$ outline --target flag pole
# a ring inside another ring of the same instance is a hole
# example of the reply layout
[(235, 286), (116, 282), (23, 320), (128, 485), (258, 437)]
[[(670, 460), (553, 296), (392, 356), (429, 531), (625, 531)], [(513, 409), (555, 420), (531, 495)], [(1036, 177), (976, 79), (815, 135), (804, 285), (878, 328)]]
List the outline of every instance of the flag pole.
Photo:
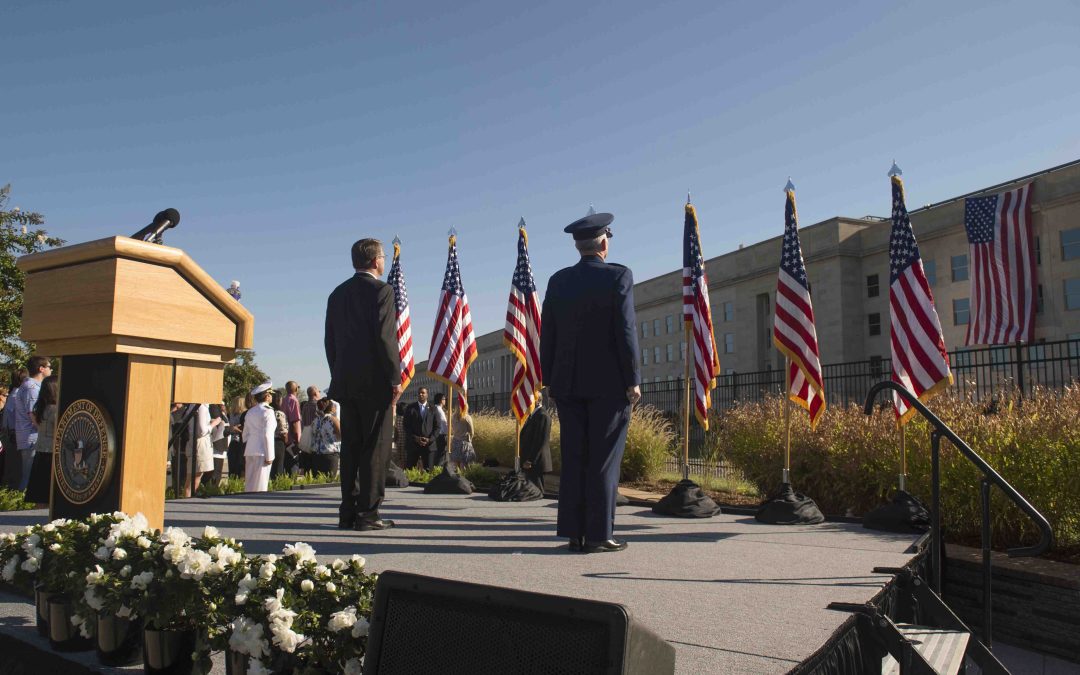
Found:
[(898, 486), (900, 491), (906, 491), (907, 458), (906, 455), (906, 437), (905, 426), (902, 424), (899, 431), (900, 439), (901, 469), (898, 481)]
[(690, 366), (693, 355), (692, 345), (693, 337), (692, 326), (684, 321), (686, 329), (686, 348), (684, 386), (684, 403), (683, 464), (682, 471), (684, 480), (688, 480), (690, 475), (689, 464), (689, 438), (691, 399)]
[(521, 420), (518, 420), (515, 414), (514, 418), (515, 424), (515, 458), (514, 471), (516, 475), (520, 470), (520, 434), (522, 425)]
[(446, 456), (445, 460), (447, 473), (452, 473), (451, 468), (451, 460), (450, 462), (453, 436), (453, 423), (452, 419), (453, 411), (454, 387), (452, 384), (448, 384), (448, 422)]
[(791, 384), (788, 380), (790, 377), (790, 359), (785, 358), (785, 378), (786, 390), (784, 394), (784, 466), (782, 474), (782, 484), (790, 484), (790, 436), (791, 414), (790, 416), (791, 403), (789, 395)]

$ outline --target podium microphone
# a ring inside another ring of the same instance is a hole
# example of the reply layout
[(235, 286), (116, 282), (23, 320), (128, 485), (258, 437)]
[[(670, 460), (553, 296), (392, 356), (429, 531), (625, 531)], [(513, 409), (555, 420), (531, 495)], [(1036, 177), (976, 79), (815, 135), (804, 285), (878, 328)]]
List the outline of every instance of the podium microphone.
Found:
[(131, 236), (131, 238), (159, 244), (163, 243), (162, 235), (165, 230), (177, 226), (180, 220), (180, 214), (175, 208), (168, 208), (155, 215), (153, 222)]

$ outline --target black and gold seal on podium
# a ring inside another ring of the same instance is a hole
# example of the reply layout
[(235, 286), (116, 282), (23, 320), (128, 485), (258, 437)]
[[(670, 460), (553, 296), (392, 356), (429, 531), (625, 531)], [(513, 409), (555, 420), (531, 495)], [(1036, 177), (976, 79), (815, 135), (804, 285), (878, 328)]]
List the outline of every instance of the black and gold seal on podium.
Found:
[(54, 445), (54, 475), (57, 487), (68, 502), (77, 505), (88, 503), (111, 481), (116, 452), (115, 436), (112, 422), (107, 412), (93, 400), (79, 399), (70, 404), (64, 411), (57, 424)]

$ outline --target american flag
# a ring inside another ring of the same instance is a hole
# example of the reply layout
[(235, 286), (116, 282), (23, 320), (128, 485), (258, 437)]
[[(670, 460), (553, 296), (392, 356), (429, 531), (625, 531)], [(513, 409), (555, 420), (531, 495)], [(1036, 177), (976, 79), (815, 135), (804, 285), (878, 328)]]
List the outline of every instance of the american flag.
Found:
[(509, 297), (503, 341), (515, 358), (511, 395), (511, 407), (519, 422), (529, 415), (535, 405), (535, 393), (542, 387), (542, 377), (539, 354), (540, 350), (541, 312), (528, 252), (528, 241), (523, 218), (519, 225), (519, 234), (517, 248), (517, 260)]
[[(909, 390), (921, 401), (925, 401), (953, 382), (938, 316), (905, 205), (903, 183), (898, 169), (892, 170), (892, 227), (890, 241), (890, 307), (892, 379)], [(905, 424), (915, 412), (894, 392), (894, 406), (899, 426)]]
[(401, 386), (404, 391), (415, 374), (415, 365), (410, 315), (407, 292), (403, 273), (400, 261), (400, 243), (396, 238), (393, 245), (394, 252), (392, 264), (388, 277), (388, 283), (393, 287), (395, 298), (397, 336), (401, 375)]
[(450, 234), (448, 258), (428, 361), (429, 374), (455, 388), (462, 413), (467, 410), (467, 369), (477, 357), (477, 350), (469, 305), (462, 282), (456, 247), (456, 235)]
[(693, 339), (694, 349), (686, 358), (693, 358), (694, 370), (694, 410), (696, 418), (704, 429), (708, 430), (708, 412), (711, 406), (711, 391), (716, 385), (715, 380), (720, 372), (720, 365), (714, 337), (708, 289), (708, 282), (704, 267), (696, 209), (689, 202), (685, 208), (684, 233), (683, 302), (684, 321)]
[(811, 428), (815, 428), (825, 407), (824, 390), (814, 315), (798, 231), (794, 186), (789, 183), (786, 193), (785, 226), (775, 305), (773, 343), (788, 359), (787, 385), (789, 398), (807, 410), (809, 414)]
[(1007, 344), (1019, 340), (1032, 342), (1036, 309), (1037, 274), (1031, 226), (1031, 182), (1013, 190), (990, 196), (965, 199), (965, 221), (970, 253), (970, 316), (965, 344)]

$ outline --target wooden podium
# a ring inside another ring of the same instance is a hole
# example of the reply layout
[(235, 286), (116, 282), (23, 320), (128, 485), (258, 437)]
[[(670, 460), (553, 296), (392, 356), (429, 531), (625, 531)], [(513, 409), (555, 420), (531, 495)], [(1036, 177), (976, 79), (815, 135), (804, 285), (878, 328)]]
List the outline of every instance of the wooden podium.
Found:
[(235, 350), (252, 348), (253, 316), (181, 250), (124, 237), (113, 237), (24, 256), (17, 265), (26, 274), (22, 339), (36, 343), (38, 354), (61, 358), (57, 433), (54, 445), (50, 512), (53, 517), (82, 517), (94, 512), (142, 512), (154, 528), (163, 524), (171, 402), (214, 403), (222, 401), (224, 364), (234, 360)]

